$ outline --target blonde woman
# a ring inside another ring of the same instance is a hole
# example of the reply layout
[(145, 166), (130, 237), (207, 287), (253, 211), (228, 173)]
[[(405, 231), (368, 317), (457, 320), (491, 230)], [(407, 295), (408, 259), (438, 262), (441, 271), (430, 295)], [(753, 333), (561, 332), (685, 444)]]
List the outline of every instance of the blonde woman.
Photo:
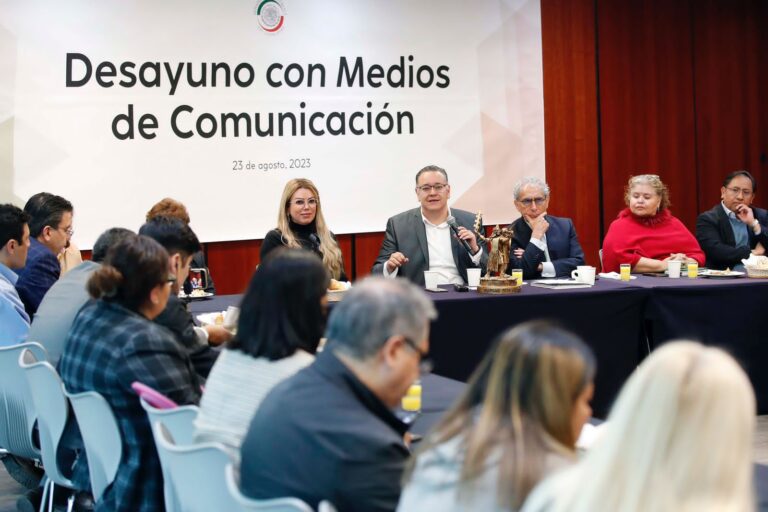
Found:
[(746, 512), (754, 510), (752, 448), (755, 417), (755, 399), (751, 385), (739, 365), (723, 351), (691, 342), (672, 342), (653, 352), (626, 383), (612, 411), (603, 436), (577, 465), (546, 481), (533, 492), (523, 512), (645, 512), (649, 511), (702, 512)]
[(268, 253), (278, 247), (284, 246), (292, 248), (301, 248), (311, 250), (321, 257), (324, 266), (328, 272), (330, 277), (339, 281), (347, 281), (343, 263), (342, 254), (334, 235), (327, 226), (322, 211), (319, 192), (313, 182), (308, 179), (299, 178), (290, 180), (285, 186), (281, 200), (277, 223), (277, 228), (268, 232), (262, 244), (260, 255), (262, 262)]
[(398, 508), (402, 511), (438, 510), (442, 511), (495, 510), (517, 510), (536, 483), (547, 474), (573, 462), (575, 443), (584, 424), (592, 414), (589, 404), (593, 391), (595, 361), (590, 349), (574, 335), (543, 322), (528, 322), (503, 333), (495, 350), (489, 352), (471, 378), (463, 395), (426, 439), (406, 471), (405, 485)]

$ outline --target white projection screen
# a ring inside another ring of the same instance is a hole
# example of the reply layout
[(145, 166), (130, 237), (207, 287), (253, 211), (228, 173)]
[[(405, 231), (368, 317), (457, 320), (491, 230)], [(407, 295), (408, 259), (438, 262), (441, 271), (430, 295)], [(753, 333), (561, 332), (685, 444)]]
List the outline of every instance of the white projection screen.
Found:
[(104, 229), (117, 225), (137, 230), (150, 206), (166, 195), (183, 201), (190, 211), (193, 228), (203, 241), (258, 239), (275, 226), (282, 188), (289, 178), (308, 177), (318, 185), (327, 222), (336, 233), (384, 231), (387, 217), (417, 205), (413, 178), (419, 168), (432, 163), (446, 168), (452, 187), (451, 206), (483, 212), (486, 225), (515, 219), (511, 187), (521, 176), (544, 176), (544, 133), (540, 3), (536, 0), (415, 1), (411, 0), (252, 0), (240, 1), (74, 0), (70, 1), (0, 0), (0, 200), (21, 205), (35, 192), (46, 191), (64, 196), (75, 205), (75, 243), (86, 250)]

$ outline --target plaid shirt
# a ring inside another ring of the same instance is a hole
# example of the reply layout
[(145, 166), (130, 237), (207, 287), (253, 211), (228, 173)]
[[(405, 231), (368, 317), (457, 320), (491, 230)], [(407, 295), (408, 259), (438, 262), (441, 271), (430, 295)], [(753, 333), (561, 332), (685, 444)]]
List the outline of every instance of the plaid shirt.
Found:
[[(180, 404), (198, 403), (201, 395), (200, 384), (184, 347), (180, 346), (168, 330), (119, 305), (99, 300), (87, 304), (79, 313), (69, 333), (63, 354), (59, 363), (59, 371), (66, 387), (71, 392), (96, 391), (103, 395), (111, 406), (122, 434), (123, 448), (122, 460), (113, 483), (108, 487), (96, 506), (96, 510), (123, 511), (164, 511), (163, 482), (161, 470), (149, 423), (137, 397), (130, 387), (133, 381), (143, 382)], [(78, 486), (82, 487), (80, 471), (76, 471), (74, 477)]]

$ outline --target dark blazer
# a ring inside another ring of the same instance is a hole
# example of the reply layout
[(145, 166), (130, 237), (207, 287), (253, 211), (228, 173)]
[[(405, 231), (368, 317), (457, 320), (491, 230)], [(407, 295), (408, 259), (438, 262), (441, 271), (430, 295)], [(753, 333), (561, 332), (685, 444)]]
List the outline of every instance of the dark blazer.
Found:
[(753, 207), (753, 212), (755, 217), (761, 225), (761, 234), (756, 236), (751, 227), (747, 227), (749, 238), (749, 248), (741, 247), (736, 247), (734, 234), (728, 217), (720, 202), (714, 207), (698, 216), (696, 224), (696, 237), (706, 256), (706, 264), (707, 268), (719, 269), (732, 268), (736, 265), (741, 264), (741, 260), (749, 257), (751, 250), (756, 246), (758, 242), (768, 249), (768, 211)]
[[(399, 214), (388, 219), (385, 236), (380, 252), (372, 269), (372, 275), (383, 275), (384, 264), (394, 252), (401, 252), (410, 260), (398, 270), (398, 277), (404, 277), (421, 286), (425, 285), (424, 272), (429, 269), (429, 258), (425, 227), (420, 207)], [(476, 268), (467, 252), (453, 235), (451, 241), (454, 259), (458, 271), (465, 283), (467, 282), (467, 268)], [(473, 213), (456, 209), (451, 209), (451, 213), (455, 218), (458, 225), (472, 230), (476, 216)], [(485, 270), (488, 256), (487, 251), (483, 251), (479, 267)], [(478, 243), (482, 249), (482, 244)]]
[[(570, 277), (571, 273), (578, 265), (585, 265), (583, 251), (580, 245), (571, 219), (544, 215), (549, 225), (546, 235), (547, 248), (556, 272), (557, 277)], [(518, 259), (511, 255), (508, 273), (512, 268), (523, 268), (524, 279), (533, 279), (541, 277), (541, 272), (537, 270), (540, 263), (546, 261), (545, 253), (536, 246), (530, 242), (532, 230), (522, 217), (510, 225), (513, 230), (512, 251), (521, 247), (525, 251), (522, 258)]]
[(241, 487), (244, 494), (257, 499), (264, 499), (291, 496), (300, 498), (315, 509), (323, 498), (331, 501), (339, 511), (395, 511), (401, 490), (400, 482), (409, 452), (402, 439), (407, 427), (326, 347), (313, 364), (279, 384), (269, 393), (258, 409), (241, 447)]
[(30, 237), (30, 244), (25, 267), (16, 271), (19, 277), (15, 287), (31, 319), (36, 312), (45, 294), (59, 278), (61, 273), (61, 266), (55, 254), (35, 238)]

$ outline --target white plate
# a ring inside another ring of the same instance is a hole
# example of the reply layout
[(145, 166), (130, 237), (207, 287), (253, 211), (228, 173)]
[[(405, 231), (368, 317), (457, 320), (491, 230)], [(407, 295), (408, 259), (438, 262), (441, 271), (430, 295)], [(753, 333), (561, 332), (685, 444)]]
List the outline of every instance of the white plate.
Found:
[(210, 292), (205, 292), (201, 295), (186, 295), (183, 291), (183, 290), (179, 292), (179, 298), (193, 301), (196, 300), (203, 300), (211, 297), (215, 295), (214, 294)]
[[(213, 312), (200, 314), (196, 317), (200, 322), (202, 326), (211, 325), (223, 325), (223, 319), (226, 312)], [(221, 315), (222, 323), (217, 324), (215, 319)]]

